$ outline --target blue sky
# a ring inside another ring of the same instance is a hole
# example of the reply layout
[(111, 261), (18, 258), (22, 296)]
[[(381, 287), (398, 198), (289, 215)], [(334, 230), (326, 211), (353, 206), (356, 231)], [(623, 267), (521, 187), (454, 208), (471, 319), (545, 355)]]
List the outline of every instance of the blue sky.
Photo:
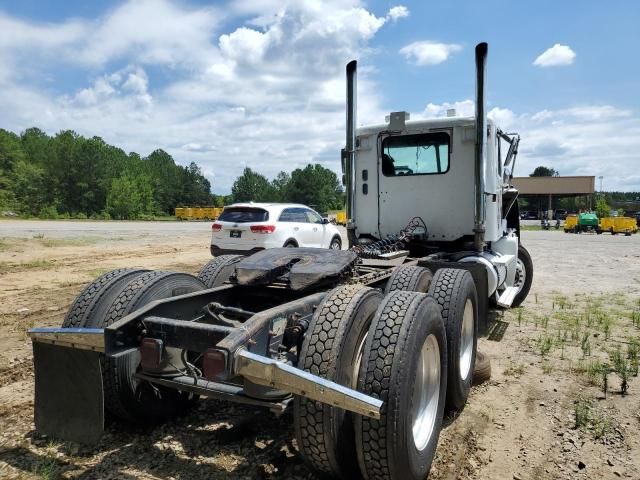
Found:
[(69, 128), (144, 155), (159, 147), (168, 150), (179, 163), (198, 162), (218, 193), (226, 193), (246, 165), (270, 176), (316, 161), (338, 171), (339, 150), (344, 140), (344, 64), (351, 58), (359, 59), (359, 123), (380, 123), (389, 111), (408, 110), (414, 118), (438, 116), (454, 105), (461, 115), (473, 114), (473, 46), (480, 41), (489, 41), (488, 105), (492, 115), (505, 129), (520, 131), (522, 140), (517, 174), (526, 175), (540, 163), (557, 169), (564, 175), (604, 175), (604, 189), (640, 190), (640, 62), (636, 61), (640, 45), (640, 2), (554, 1), (363, 2), (356, 0), (295, 1), (251, 0), (216, 2), (177, 0), (81, 1), (20, 1), (0, 1), (0, 127), (17, 132), (34, 125), (52, 133)]

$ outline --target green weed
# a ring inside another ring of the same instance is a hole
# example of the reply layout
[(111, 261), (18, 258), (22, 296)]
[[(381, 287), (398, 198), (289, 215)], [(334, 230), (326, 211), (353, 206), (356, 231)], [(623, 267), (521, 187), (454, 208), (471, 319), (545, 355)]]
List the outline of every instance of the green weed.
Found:
[(628, 382), (631, 371), (628, 360), (627, 356), (623, 355), (619, 345), (618, 347), (609, 354), (610, 360), (613, 365), (613, 369), (620, 379), (621, 394), (624, 395), (628, 392)]
[(613, 430), (613, 424), (606, 414), (599, 409), (591, 400), (581, 398), (576, 401), (574, 408), (574, 412), (575, 428), (590, 432), (595, 439), (602, 439), (607, 437)]
[(630, 367), (630, 371), (632, 375), (637, 377), (639, 372), (640, 343), (637, 339), (631, 339), (627, 347), (627, 357), (629, 360)]
[(591, 355), (591, 351), (590, 334), (588, 331), (585, 331), (582, 337), (581, 343), (581, 347), (582, 353), (584, 358)]
[(589, 424), (591, 407), (592, 407), (591, 401), (583, 398), (579, 398), (575, 403), (574, 409), (575, 425), (575, 429), (584, 429), (588, 428)]
[(540, 353), (543, 358), (547, 356), (551, 351), (554, 345), (554, 339), (550, 336), (546, 334), (538, 339), (538, 346)]
[(523, 364), (518, 364), (511, 362), (509, 366), (502, 373), (506, 376), (514, 376), (518, 377), (523, 375), (525, 372), (525, 365)]

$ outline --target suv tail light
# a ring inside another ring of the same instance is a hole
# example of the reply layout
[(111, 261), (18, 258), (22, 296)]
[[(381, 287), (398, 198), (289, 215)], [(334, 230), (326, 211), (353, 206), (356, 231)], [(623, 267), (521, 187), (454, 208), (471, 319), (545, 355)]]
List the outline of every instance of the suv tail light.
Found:
[(270, 234), (274, 232), (276, 227), (274, 226), (276, 225), (254, 225), (250, 227), (250, 229), (252, 233), (265, 234)]
[(221, 231), (222, 227), (222, 225), (217, 223), (213, 223), (215, 224), (212, 224), (212, 230), (213, 232), (217, 232)]

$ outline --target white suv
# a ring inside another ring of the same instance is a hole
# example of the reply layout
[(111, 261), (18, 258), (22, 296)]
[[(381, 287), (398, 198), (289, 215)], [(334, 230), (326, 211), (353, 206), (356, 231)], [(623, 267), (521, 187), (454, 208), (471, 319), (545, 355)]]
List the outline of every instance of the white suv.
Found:
[(252, 203), (239, 203), (226, 206), (217, 221), (212, 225), (211, 254), (215, 256), (226, 254), (250, 254), (262, 249), (282, 247), (306, 247), (342, 249), (342, 241), (339, 229), (309, 207), (299, 204), (269, 203)]

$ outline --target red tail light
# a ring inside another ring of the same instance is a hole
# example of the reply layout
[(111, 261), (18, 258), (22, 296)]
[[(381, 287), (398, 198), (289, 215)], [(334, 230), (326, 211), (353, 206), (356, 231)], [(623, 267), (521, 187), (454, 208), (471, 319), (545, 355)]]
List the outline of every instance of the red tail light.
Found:
[(139, 347), (140, 355), (140, 362), (143, 369), (148, 370), (153, 370), (159, 368), (162, 360), (163, 352), (163, 341), (159, 339), (149, 338), (143, 338)]
[(220, 373), (224, 373), (226, 366), (226, 357), (225, 352), (211, 348), (204, 353), (203, 360), (203, 371), (205, 378), (211, 381), (215, 381)]
[(274, 232), (276, 227), (274, 226), (276, 225), (254, 225), (250, 227), (252, 233), (265, 234), (270, 234)]
[(212, 224), (212, 230), (213, 232), (217, 232), (221, 231), (222, 227), (222, 225), (217, 223), (213, 223), (215, 224)]

